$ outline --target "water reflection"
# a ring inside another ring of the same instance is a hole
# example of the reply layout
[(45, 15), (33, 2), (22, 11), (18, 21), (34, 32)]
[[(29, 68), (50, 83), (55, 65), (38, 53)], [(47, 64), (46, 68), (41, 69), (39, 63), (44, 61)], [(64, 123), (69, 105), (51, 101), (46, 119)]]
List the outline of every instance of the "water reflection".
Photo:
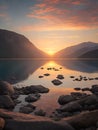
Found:
[[(66, 73), (68, 71), (71, 73), (70, 71), (72, 70), (78, 72), (76, 73), (83, 72), (90, 73), (94, 73), (98, 72), (98, 60), (94, 61), (95, 60), (89, 61), (91, 60), (85, 61), (69, 60), (63, 60), (53, 61), (37, 60), (1, 60), (0, 63), (0, 78), (1, 80), (5, 80), (11, 83), (15, 83), (20, 82), (27, 79), (31, 75), (39, 68), (42, 66), (45, 66), (46, 68), (50, 67), (51, 68), (55, 67), (54, 68), (62, 66), (66, 69)], [(37, 75), (41, 75), (42, 71), (36, 71)], [(45, 70), (44, 73), (48, 72), (49, 71)], [(55, 72), (56, 74), (56, 71)], [(51, 78), (52, 80), (52, 77)]]
[(37, 69), (44, 64), (45, 64), (46, 61), (42, 60), (1, 60), (0, 63), (0, 79), (3, 80), (7, 81), (11, 83), (16, 83), (26, 79), (33, 73), (37, 70), (35, 69)]
[(78, 71), (82, 72), (93, 73), (98, 72), (98, 60), (57, 60), (56, 63), (61, 65), (69, 69)]

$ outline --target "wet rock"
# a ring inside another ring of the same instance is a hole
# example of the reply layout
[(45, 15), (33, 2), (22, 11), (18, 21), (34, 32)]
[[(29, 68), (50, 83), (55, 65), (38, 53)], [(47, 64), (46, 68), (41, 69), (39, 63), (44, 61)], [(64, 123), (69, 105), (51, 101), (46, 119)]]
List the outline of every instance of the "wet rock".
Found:
[(11, 95), (15, 92), (13, 86), (7, 82), (5, 81), (0, 81), (0, 95)]
[(81, 89), (83, 91), (90, 91), (90, 88), (86, 87)]
[(70, 78), (75, 78), (75, 76), (70, 76)]
[(40, 116), (45, 116), (46, 114), (46, 112), (45, 112), (41, 109), (36, 111), (35, 110), (34, 114)]
[(73, 102), (68, 103), (60, 107), (60, 111), (65, 112), (73, 112), (78, 111), (82, 109), (82, 106), (77, 102), (73, 101)]
[(27, 114), (32, 113), (35, 109), (36, 107), (31, 104), (28, 104), (26, 105), (22, 107), (21, 106), (19, 112)]
[(91, 92), (98, 95), (98, 85), (93, 85), (91, 89)]
[(61, 85), (63, 83), (59, 80), (56, 79), (51, 82), (55, 85)]
[(61, 95), (58, 99), (58, 103), (61, 105), (63, 105), (70, 102), (75, 100), (75, 98), (71, 95)]
[(11, 99), (9, 95), (0, 95), (0, 107), (3, 108), (10, 109), (14, 108), (15, 104), (12, 99)]
[(76, 99), (78, 99), (86, 97), (88, 95), (86, 93), (76, 92), (71, 92), (71, 95)]
[(43, 78), (45, 76), (39, 76), (39, 78)]
[(79, 91), (82, 89), (78, 87), (77, 87), (75, 88), (74, 89), (74, 90)]
[(0, 116), (2, 115), (6, 116), (10, 116), (12, 118), (10, 119), (6, 119), (5, 130), (25, 130), (23, 129), (28, 130), (74, 130), (74, 128), (73, 128), (65, 121), (56, 122), (46, 117), (35, 116), (33, 115), (20, 113), (16, 112), (12, 112), (6, 111), (2, 109), (0, 109)]
[(94, 110), (96, 111), (84, 112), (78, 115), (71, 117), (68, 119), (67, 120), (68, 123), (72, 125), (75, 129), (80, 130), (82, 128), (88, 128), (94, 126), (96, 126), (96, 124), (98, 120), (98, 115), (97, 117), (98, 113), (98, 110)]
[(18, 89), (18, 92), (21, 94), (26, 94), (39, 93), (48, 93), (49, 91), (49, 89), (44, 87), (45, 86), (39, 85), (32, 85), (30, 86), (29, 86)]
[(0, 118), (0, 130), (4, 130), (3, 129), (5, 125), (5, 120), (2, 118)]
[(50, 75), (49, 73), (47, 73), (43, 75), (47, 76), (51, 76)]
[(40, 94), (36, 93), (37, 94), (29, 94), (25, 99), (25, 101), (29, 102), (33, 102), (37, 101), (40, 97)]
[(57, 75), (56, 79), (57, 78), (60, 79), (64, 79), (64, 76), (62, 75)]
[(98, 77), (96, 77), (95, 80), (98, 80)]
[(90, 95), (78, 101), (81, 105), (92, 105), (98, 103), (98, 97), (95, 95)]

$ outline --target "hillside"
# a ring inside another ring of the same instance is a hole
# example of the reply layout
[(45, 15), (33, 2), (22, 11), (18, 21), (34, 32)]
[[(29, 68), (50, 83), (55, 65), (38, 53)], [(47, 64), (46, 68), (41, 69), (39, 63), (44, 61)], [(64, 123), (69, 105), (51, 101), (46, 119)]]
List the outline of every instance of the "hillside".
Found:
[(92, 51), (90, 51), (80, 56), (80, 58), (98, 58), (98, 49)]
[(42, 58), (46, 57), (45, 58), (49, 56), (40, 50), (35, 46), (24, 36), (11, 31), (5, 30), (0, 29), (0, 58)]
[(90, 51), (92, 51), (98, 49), (98, 44), (97, 43), (89, 42), (82, 42), (84, 43), (80, 43), (80, 44), (68, 47), (58, 52), (54, 55), (54, 57), (59, 58), (77, 58)]

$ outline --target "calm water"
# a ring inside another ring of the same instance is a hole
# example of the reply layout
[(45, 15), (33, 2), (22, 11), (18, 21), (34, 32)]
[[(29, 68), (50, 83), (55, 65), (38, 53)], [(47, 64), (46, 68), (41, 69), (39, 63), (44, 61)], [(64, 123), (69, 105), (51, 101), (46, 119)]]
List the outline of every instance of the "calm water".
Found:
[[(33, 104), (37, 106), (38, 109), (43, 109), (50, 114), (54, 109), (59, 107), (59, 105), (57, 102), (58, 97), (63, 94), (68, 94), (73, 91), (74, 91), (73, 87), (82, 87), (80, 88), (86, 87), (90, 87), (95, 84), (98, 84), (98, 80), (77, 81), (73, 81), (73, 79), (69, 77), (71, 76), (75, 76), (75, 78), (79, 78), (80, 75), (84, 77), (90, 78), (94, 78), (98, 77), (98, 60), (86, 60), (82, 61), (74, 60), (58, 60), (54, 61), (38, 60), (1, 60), (0, 63), (0, 79), (3, 80), (7, 81), (13, 84), (13, 86), (21, 87), (29, 85), (39, 85), (39, 84), (49, 88), (50, 89), (49, 93), (45, 94), (42, 94), (41, 99), (34, 103)], [(56, 78), (58, 74), (62, 74), (64, 76), (64, 80), (60, 80), (64, 83), (58, 86), (53, 85), (51, 81)], [(19, 107), (27, 103), (23, 101), (25, 96), (20, 96), (19, 98), (22, 102), (22, 103), (17, 105), (14, 111), (18, 111)], [(39, 78), (39, 76), (43, 76), (45, 73), (49, 73), (51, 75), (49, 76), (44, 76), (43, 78)], [(54, 69), (48, 70), (46, 69), (49, 68), (55, 68), (59, 71), (55, 71)], [(43, 67), (43, 69), (40, 68)]]

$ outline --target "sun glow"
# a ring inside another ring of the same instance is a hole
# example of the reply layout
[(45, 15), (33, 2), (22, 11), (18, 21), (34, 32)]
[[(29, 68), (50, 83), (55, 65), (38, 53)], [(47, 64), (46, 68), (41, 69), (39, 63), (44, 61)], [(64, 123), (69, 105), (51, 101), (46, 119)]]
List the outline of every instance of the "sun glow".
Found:
[(52, 56), (52, 54), (53, 56), (55, 52), (52, 50), (48, 50), (47, 53)]

